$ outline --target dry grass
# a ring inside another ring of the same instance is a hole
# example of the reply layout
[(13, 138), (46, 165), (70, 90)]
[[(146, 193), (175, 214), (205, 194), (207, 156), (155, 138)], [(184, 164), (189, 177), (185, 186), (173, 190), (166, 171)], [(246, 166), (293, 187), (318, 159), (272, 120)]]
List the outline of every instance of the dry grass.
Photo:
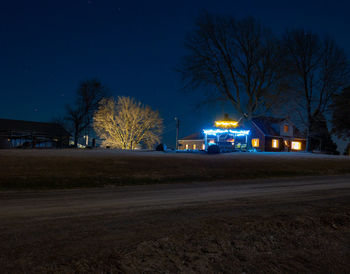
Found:
[(237, 153), (216, 155), (196, 154), (183, 154), (152, 152), (123, 152), (104, 150), (0, 150), (0, 189), (39, 188), (58, 188), (95, 187), (109, 185), (144, 184), (195, 181), (230, 180), (239, 179), (313, 175), (329, 175), (350, 173), (350, 157), (317, 155), (298, 153)]

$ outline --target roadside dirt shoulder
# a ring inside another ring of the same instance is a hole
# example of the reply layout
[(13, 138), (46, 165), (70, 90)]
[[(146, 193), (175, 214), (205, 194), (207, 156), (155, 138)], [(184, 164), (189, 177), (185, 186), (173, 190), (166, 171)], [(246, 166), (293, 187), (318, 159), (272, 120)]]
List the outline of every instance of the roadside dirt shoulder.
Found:
[(34, 216), (26, 217), (0, 218), (0, 241), (2, 245), (0, 253), (0, 266), (2, 271), (11, 273), (24, 272), (47, 273), (87, 272), (162, 273), (166, 272), (183, 273), (214, 272), (235, 273), (318, 272), (346, 272), (350, 267), (350, 189), (334, 189), (332, 190), (307, 192), (293, 195), (241, 198), (228, 201), (217, 201), (172, 208), (162, 208), (140, 211), (126, 210), (122, 212), (103, 210), (97, 214), (71, 216), (55, 214), (46, 217)]

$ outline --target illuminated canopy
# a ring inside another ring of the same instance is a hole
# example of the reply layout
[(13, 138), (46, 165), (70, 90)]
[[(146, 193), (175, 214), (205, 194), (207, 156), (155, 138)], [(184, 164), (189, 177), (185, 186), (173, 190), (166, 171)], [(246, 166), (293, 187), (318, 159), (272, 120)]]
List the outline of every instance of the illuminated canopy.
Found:
[(215, 121), (215, 125), (216, 127), (225, 128), (232, 128), (232, 127), (234, 128), (238, 126), (238, 122), (236, 121)]
[(212, 135), (216, 136), (218, 134), (233, 134), (237, 136), (245, 136), (249, 135), (250, 131), (251, 130), (237, 130), (225, 129), (227, 130), (221, 129), (206, 129), (202, 131), (207, 135)]

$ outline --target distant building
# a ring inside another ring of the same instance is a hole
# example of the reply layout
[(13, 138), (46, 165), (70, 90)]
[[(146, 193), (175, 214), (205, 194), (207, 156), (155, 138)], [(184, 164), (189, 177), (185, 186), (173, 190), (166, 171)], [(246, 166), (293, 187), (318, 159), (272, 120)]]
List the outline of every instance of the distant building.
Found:
[(194, 133), (181, 139), (179, 139), (179, 150), (205, 150), (205, 146), (204, 133), (202, 132), (196, 132), (198, 133)]
[(287, 118), (259, 117), (261, 118), (255, 118), (248, 122), (244, 122), (240, 123), (232, 121), (217, 121), (215, 127), (211, 129), (189, 135), (179, 140), (179, 150), (208, 150), (209, 145), (218, 145), (223, 152), (238, 151), (244, 151), (251, 147), (258, 151), (305, 151), (306, 147), (306, 140), (300, 133), (300, 132), (292, 122)]
[(5, 119), (0, 119), (0, 148), (15, 148), (19, 147), (32, 148), (63, 148), (69, 146), (69, 141), (70, 135), (61, 125), (54, 123), (48, 123), (28, 121)]
[(251, 139), (252, 147), (259, 151), (306, 151), (306, 140), (296, 126), (287, 118), (261, 117), (259, 118), (253, 118), (251, 122), (251, 136), (250, 134)]

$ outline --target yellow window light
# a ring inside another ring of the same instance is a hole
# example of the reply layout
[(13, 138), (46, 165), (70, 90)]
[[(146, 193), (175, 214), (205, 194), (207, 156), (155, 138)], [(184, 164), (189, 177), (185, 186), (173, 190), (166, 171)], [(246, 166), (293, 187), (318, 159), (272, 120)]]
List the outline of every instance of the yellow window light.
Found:
[(255, 147), (259, 147), (259, 140), (257, 137), (256, 139), (252, 139), (252, 146)]
[(301, 150), (301, 142), (299, 142), (293, 141), (291, 144), (292, 149), (295, 150)]
[(236, 121), (215, 121), (215, 125), (216, 127), (225, 128), (232, 128), (232, 127), (234, 128), (238, 126), (238, 122)]
[(205, 144), (202, 144), (202, 150), (205, 150)]
[(272, 147), (274, 148), (278, 148), (279, 146), (279, 140), (277, 139), (273, 139), (272, 142)]
[(193, 150), (196, 150), (196, 144), (193, 144)]
[(189, 146), (187, 143), (185, 146), (186, 151), (187, 149), (188, 151)]

